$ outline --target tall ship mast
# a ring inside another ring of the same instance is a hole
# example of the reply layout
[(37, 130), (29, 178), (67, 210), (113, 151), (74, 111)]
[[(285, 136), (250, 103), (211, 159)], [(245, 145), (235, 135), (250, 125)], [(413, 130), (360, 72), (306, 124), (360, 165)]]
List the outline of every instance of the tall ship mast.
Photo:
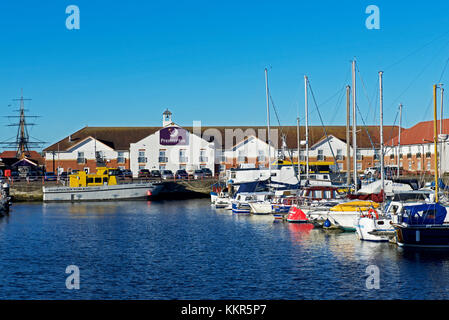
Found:
[[(18, 122), (6, 125), (9, 126), (18, 126), (16, 137), (14, 141), (4, 141), (0, 142), (4, 149), (10, 147), (15, 149), (17, 159), (23, 159), (29, 157), (30, 153), (30, 148), (39, 148), (46, 142), (42, 141), (31, 141), (28, 131), (28, 127), (36, 124), (28, 122), (27, 118), (37, 118), (40, 116), (35, 116), (25, 115), (25, 111), (29, 111), (24, 107), (25, 101), (29, 101), (32, 99), (25, 99), (23, 96), (23, 89), (21, 89), (21, 96), (17, 99), (13, 99), (13, 101), (19, 101), (19, 109), (15, 110), (20, 115), (12, 116), (6, 116), (7, 118), (12, 119), (18, 118)], [(32, 139), (39, 140), (34, 138)]]

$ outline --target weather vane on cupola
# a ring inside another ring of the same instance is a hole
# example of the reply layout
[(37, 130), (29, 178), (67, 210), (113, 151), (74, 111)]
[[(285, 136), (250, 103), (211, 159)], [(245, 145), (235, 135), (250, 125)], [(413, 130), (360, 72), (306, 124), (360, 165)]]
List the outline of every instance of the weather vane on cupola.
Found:
[(173, 123), (172, 120), (172, 112), (170, 112), (168, 108), (163, 112), (163, 127), (170, 125)]

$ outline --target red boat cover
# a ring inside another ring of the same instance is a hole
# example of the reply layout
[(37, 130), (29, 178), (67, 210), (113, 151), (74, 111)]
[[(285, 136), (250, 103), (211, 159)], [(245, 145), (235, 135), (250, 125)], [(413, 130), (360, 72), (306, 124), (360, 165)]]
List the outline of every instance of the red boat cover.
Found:
[(289, 221), (308, 221), (307, 217), (303, 211), (295, 206), (292, 206), (289, 211), (289, 213), (287, 219)]
[(345, 197), (351, 200), (370, 200), (378, 203), (382, 203), (383, 202), (385, 198), (384, 192), (382, 189), (381, 192), (377, 194), (353, 194), (349, 194)]

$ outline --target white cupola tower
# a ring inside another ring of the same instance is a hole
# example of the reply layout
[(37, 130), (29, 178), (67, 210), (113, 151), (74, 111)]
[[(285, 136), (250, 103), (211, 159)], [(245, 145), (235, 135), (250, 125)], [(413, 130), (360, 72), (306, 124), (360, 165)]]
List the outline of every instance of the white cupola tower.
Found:
[(163, 127), (165, 127), (172, 124), (173, 123), (172, 120), (172, 114), (168, 109), (168, 107), (163, 113)]

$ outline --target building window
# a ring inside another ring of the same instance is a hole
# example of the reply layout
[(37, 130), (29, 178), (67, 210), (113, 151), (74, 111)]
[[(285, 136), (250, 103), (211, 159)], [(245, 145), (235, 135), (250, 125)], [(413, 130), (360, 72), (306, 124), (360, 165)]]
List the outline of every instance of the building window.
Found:
[(147, 158), (145, 156), (145, 150), (139, 150), (138, 157), (138, 162), (141, 163), (145, 163), (147, 162)]
[(179, 166), (179, 170), (186, 170), (186, 164), (180, 164)]
[(159, 149), (159, 162), (168, 162), (168, 157), (166, 157), (166, 151), (165, 149), (161, 149), (160, 151)]
[(179, 162), (182, 163), (187, 163), (188, 161), (188, 157), (186, 155), (187, 150), (185, 149), (180, 149), (179, 152)]
[(412, 169), (412, 162), (410, 161), (408, 161), (408, 170), (411, 171)]
[(300, 161), (304, 161), (305, 159), (305, 152), (302, 150), (300, 150), (300, 154), (299, 157)]
[(145, 169), (145, 165), (140, 165), (138, 166), (139, 170), (144, 169)]
[(400, 165), (399, 163), (400, 168), (403, 168), (403, 162), (404, 161), (400, 160)]
[(206, 156), (206, 150), (202, 149), (200, 151), (199, 162), (207, 162), (208, 160), (208, 158)]
[(258, 162), (264, 162), (265, 160), (265, 154), (263, 150), (258, 150), (258, 154), (257, 159)]
[(420, 171), (421, 171), (421, 161), (418, 161), (417, 164), (417, 170)]
[(324, 160), (323, 150), (319, 149), (318, 148), (317, 160)]
[(97, 151), (96, 150), (95, 155), (97, 161), (102, 161), (104, 160), (104, 156), (103, 151)]
[(357, 166), (356, 170), (357, 168), (357, 171), (361, 171), (362, 169), (362, 163), (358, 162), (356, 168)]
[(336, 160), (343, 160), (343, 150), (341, 149), (337, 149)]
[(78, 164), (82, 164), (86, 163), (86, 160), (84, 156), (84, 152), (78, 152), (77, 157), (77, 162)]
[(159, 170), (161, 171), (166, 169), (166, 168), (165, 164), (159, 164)]
[(117, 154), (117, 163), (125, 163), (125, 158), (124, 153), (123, 151), (119, 151)]
[(374, 160), (380, 160), (380, 151), (378, 150), (374, 150)]
[(361, 154), (360, 150), (357, 150), (356, 155), (356, 160), (362, 160), (363, 158)]
[(430, 171), (431, 169), (431, 161), (427, 161), (427, 171)]
[(201, 169), (206, 168), (206, 164), (200, 164), (199, 167)]
[(339, 171), (342, 171), (343, 169), (343, 163), (337, 163)]
[(243, 151), (240, 150), (238, 153), (238, 156), (237, 161), (240, 162), (246, 162), (246, 158), (243, 154)]

